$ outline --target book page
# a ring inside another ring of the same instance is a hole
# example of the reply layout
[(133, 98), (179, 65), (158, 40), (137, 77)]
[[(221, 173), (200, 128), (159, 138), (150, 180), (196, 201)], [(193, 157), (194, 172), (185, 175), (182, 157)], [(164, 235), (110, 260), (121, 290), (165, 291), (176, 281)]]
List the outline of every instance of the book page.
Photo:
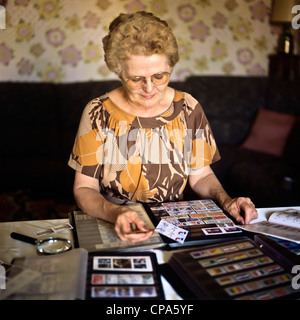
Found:
[(246, 225), (238, 225), (238, 227), (244, 230), (256, 233), (264, 234), (269, 236), (273, 236), (278, 238), (295, 242), (300, 244), (300, 210), (291, 208), (284, 210), (279, 210), (279, 207), (278, 210), (266, 215), (266, 218), (257, 222), (252, 222)]
[[(25, 277), (27, 282), (22, 286), (18, 286), (12, 290), (8, 287), (10, 295), (5, 297), (5, 298), (13, 300), (74, 300), (79, 299), (81, 300), (85, 298), (85, 294), (87, 267), (88, 253), (84, 248), (78, 248), (67, 252), (54, 255), (32, 256), (33, 257), (16, 258), (13, 265), (28, 270), (25, 274), (20, 274), (23, 278)], [(14, 282), (21, 283), (21, 279), (19, 275), (14, 278)], [(38, 277), (33, 277), (33, 272), (37, 273)]]
[(300, 243), (300, 233), (298, 228), (296, 228), (279, 224), (272, 223), (268, 221), (261, 221), (261, 222), (245, 225), (239, 225), (240, 228), (244, 230), (256, 233), (259, 233), (267, 235), (272, 236), (291, 241), (298, 243)]
[(272, 214), (269, 219), (269, 222), (277, 224), (279, 224), (292, 227), (295, 228), (299, 228), (300, 230), (300, 212), (299, 210), (289, 209), (288, 210), (282, 211), (277, 211)]

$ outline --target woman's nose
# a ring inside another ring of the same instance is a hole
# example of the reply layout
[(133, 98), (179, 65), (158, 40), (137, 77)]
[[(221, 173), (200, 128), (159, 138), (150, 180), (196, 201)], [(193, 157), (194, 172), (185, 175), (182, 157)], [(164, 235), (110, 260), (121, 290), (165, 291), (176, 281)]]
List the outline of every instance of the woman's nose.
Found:
[(150, 77), (146, 79), (145, 79), (143, 87), (143, 90), (146, 92), (151, 92), (153, 89), (153, 83), (151, 77)]

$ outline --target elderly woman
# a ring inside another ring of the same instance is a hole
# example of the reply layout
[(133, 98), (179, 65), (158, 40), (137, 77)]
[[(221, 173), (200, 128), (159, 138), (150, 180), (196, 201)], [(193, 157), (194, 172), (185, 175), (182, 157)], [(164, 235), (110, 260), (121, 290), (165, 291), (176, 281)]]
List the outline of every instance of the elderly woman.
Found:
[[(210, 198), (216, 201), (240, 223), (248, 223), (258, 215), (250, 199), (242, 197), (233, 199), (227, 194), (211, 169), (209, 165), (220, 158), (209, 124), (199, 103), (190, 94), (177, 91), (168, 86), (171, 73), (179, 58), (176, 40), (166, 22), (161, 20), (150, 13), (138, 12), (134, 14), (120, 14), (110, 25), (108, 34), (103, 40), (106, 64), (110, 70), (116, 73), (122, 82), (122, 86), (89, 102), (83, 113), (77, 135), (69, 162), (70, 166), (75, 169), (74, 196), (78, 205), (85, 213), (114, 223), (116, 232), (122, 240), (141, 241), (153, 235), (147, 229), (137, 213), (124, 204), (132, 201), (147, 202), (178, 201), (182, 199), (183, 191), (187, 182), (200, 198)], [(144, 233), (130, 234), (132, 222)]]

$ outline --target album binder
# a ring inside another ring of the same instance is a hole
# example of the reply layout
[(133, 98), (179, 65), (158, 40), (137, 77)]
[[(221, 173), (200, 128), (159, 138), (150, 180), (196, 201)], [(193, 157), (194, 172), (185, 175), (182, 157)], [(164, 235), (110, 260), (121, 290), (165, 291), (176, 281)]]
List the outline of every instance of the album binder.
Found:
[(10, 266), (6, 265), (8, 281), (7, 284), (7, 295), (1, 297), (6, 299), (21, 300), (97, 300), (99, 299), (104, 300), (113, 299), (117, 301), (126, 300), (157, 300), (164, 299), (164, 294), (158, 268), (156, 256), (153, 252), (96, 252), (88, 253), (88, 251), (82, 248), (78, 248), (67, 252), (55, 255), (16, 258)]
[(178, 242), (156, 232), (149, 238), (142, 242), (128, 242), (120, 240), (114, 230), (114, 224), (94, 217), (89, 216), (81, 211), (75, 211), (70, 213), (70, 220), (73, 227), (74, 235), (75, 247), (84, 248), (90, 252), (102, 250), (133, 251), (141, 249), (149, 249), (166, 247), (171, 248), (190, 246), (200, 244), (219, 242), (228, 239), (245, 237), (246, 233), (240, 229), (228, 215), (224, 212), (210, 199), (183, 201), (173, 202), (151, 203), (132, 203), (127, 205), (136, 210), (149, 229), (154, 229), (162, 219), (176, 226), (189, 231), (183, 243)]
[[(177, 252), (173, 253), (169, 261), (169, 265), (176, 276), (176, 279), (180, 279), (191, 292), (186, 293), (190, 298), (199, 299), (222, 300), (254, 300), (289, 299), (299, 299), (300, 293), (295, 279), (295, 275), (291, 273), (291, 266), (294, 262), (299, 264), (299, 257), (294, 256), (295, 260), (291, 261), (285, 256), (286, 251), (278, 247), (273, 247), (273, 244), (267, 236), (255, 236), (254, 240), (248, 239), (231, 240), (217, 244), (204, 246), (198, 246), (192, 249), (181, 252)], [(167, 278), (172, 283), (172, 280)]]
[(168, 246), (172, 248), (197, 245), (198, 244), (206, 244), (224, 241), (234, 238), (236, 239), (245, 237), (246, 233), (238, 227), (230, 216), (225, 212), (211, 199), (202, 199), (200, 200), (194, 200), (173, 202), (151, 203), (147, 203), (143, 204), (153, 224), (157, 226), (160, 221), (164, 220), (188, 231), (188, 235), (185, 239), (184, 243), (180, 243), (164, 236), (161, 236), (164, 242), (168, 244)]
[[(74, 245), (77, 248), (85, 248), (88, 252), (105, 251), (114, 251), (114, 250), (127, 252), (128, 251), (134, 251), (144, 249), (162, 248), (166, 245), (158, 233), (155, 232), (150, 238), (141, 242), (135, 242), (123, 241), (119, 238), (114, 229), (114, 224), (101, 219), (90, 216), (81, 211), (74, 211), (69, 214), (70, 221), (73, 227)], [(136, 211), (149, 229), (154, 229), (154, 226), (142, 205), (138, 203), (130, 204), (131, 208)]]
[(89, 253), (88, 263), (87, 270), (88, 268), (86, 283), (86, 293), (85, 298), (94, 300), (97, 299), (104, 299), (125, 300), (130, 299), (135, 300), (159, 300), (164, 299), (164, 295), (160, 275), (158, 271), (158, 265), (155, 253), (151, 252), (99, 252), (95, 253)]

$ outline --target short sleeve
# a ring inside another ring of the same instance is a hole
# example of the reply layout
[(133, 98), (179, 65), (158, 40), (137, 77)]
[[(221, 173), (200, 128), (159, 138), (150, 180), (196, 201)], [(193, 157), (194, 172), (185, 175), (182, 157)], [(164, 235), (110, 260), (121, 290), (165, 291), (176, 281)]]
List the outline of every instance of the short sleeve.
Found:
[(69, 166), (75, 170), (89, 176), (93, 177), (98, 178), (101, 167), (101, 147), (105, 140), (101, 137), (101, 133), (93, 118), (95, 108), (97, 108), (97, 113), (99, 113), (99, 101), (95, 99), (88, 104), (83, 111), (79, 126), (73, 147), (68, 163)]
[(218, 150), (214, 136), (209, 123), (205, 114), (199, 102), (190, 95), (186, 94), (185, 96), (186, 100), (186, 113), (187, 125), (191, 138), (192, 144), (191, 151), (190, 170), (191, 168), (190, 174), (196, 174), (200, 169), (217, 161), (221, 158)]

